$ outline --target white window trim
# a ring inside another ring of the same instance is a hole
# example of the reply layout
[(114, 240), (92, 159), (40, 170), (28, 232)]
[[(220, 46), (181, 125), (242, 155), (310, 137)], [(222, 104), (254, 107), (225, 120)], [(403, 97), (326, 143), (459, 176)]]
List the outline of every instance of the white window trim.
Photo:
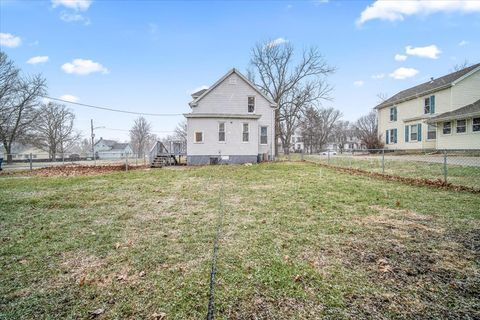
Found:
[[(202, 131), (194, 131), (194, 143), (197, 144), (203, 144), (205, 139), (204, 134), (204, 132)], [(202, 141), (197, 141), (196, 139), (197, 133), (201, 133), (202, 135)]]
[[(250, 114), (255, 114), (256, 110), (256, 96), (252, 95), (249, 95), (247, 98), (247, 113)], [(248, 107), (249, 107), (248, 100), (249, 98), (253, 98), (254, 100), (253, 108), (253, 112), (249, 112)]]
[[(250, 126), (248, 122), (245, 122), (241, 123), (241, 142), (247, 144), (245, 143), (250, 143)], [(243, 139), (243, 135), (245, 132), (243, 131), (244, 125), (245, 124), (247, 124), (248, 141), (244, 141)]]
[[(455, 134), (462, 135), (464, 135), (468, 133), (468, 119), (457, 119), (459, 120), (455, 120)], [(465, 120), (465, 132), (457, 132), (458, 125), (458, 121), (460, 120)], [(473, 124), (472, 125), (472, 130), (473, 128)], [(473, 123), (473, 119), (472, 122)]]
[[(414, 125), (410, 125), (409, 132), (409, 142), (417, 143), (418, 141), (418, 124), (412, 124)], [(412, 127), (416, 127), (417, 133), (416, 131), (417, 137), (416, 139), (412, 139)]]
[[(396, 129), (389, 129), (389, 143), (387, 144), (396, 144), (395, 140), (394, 139), (394, 130)], [(397, 136), (397, 140), (398, 142), (398, 138)], [(398, 129), (397, 132), (398, 134)]]
[(475, 118), (480, 118), (480, 117), (472, 117), (471, 120), (471, 133), (474, 134), (480, 134), (480, 130), (478, 131), (474, 131), (473, 128), (474, 125), (473, 120)]
[[(395, 106), (391, 107), (390, 106), (389, 116), (388, 114), (389, 120), (390, 123), (397, 122), (398, 118), (398, 110), (397, 107)], [(392, 109), (397, 109), (395, 112), (396, 112), (397, 116), (397, 120), (391, 120), (391, 114), (392, 110), (391, 112)]]
[[(262, 145), (268, 145), (268, 131), (269, 127), (267, 126), (260, 125), (262, 126), (260, 126), (259, 139), (259, 144)], [(267, 129), (267, 133), (266, 135), (267, 139), (267, 143), (261, 143), (261, 136), (262, 138), (261, 131), (262, 127), (268, 128)]]
[[(454, 130), (453, 125), (453, 121), (445, 121), (443, 122), (442, 123), (442, 129), (441, 131), (442, 135), (448, 136), (452, 135), (452, 134)], [(445, 122), (450, 122), (450, 133), (444, 133), (444, 128)]]
[[(225, 144), (226, 142), (226, 122), (221, 122), (223, 121), (219, 122), (218, 121), (217, 132), (217, 142), (221, 144)], [(220, 141), (219, 139), (220, 129), (220, 124), (223, 123), (224, 125), (224, 141)]]
[(437, 140), (438, 131), (436, 126), (432, 126), (435, 128), (435, 139), (432, 139), (428, 138), (429, 129), (428, 131), (428, 129), (430, 125), (427, 124), (426, 137), (426, 141), (433, 141)]

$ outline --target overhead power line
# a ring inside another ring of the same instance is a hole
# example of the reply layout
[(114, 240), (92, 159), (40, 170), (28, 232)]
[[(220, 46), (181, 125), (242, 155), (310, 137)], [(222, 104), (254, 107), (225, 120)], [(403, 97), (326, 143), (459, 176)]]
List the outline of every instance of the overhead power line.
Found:
[(48, 96), (41, 96), (44, 98), (52, 100), (75, 105), (90, 108), (98, 109), (107, 111), (138, 115), (151, 116), (179, 116), (184, 115), (181, 113), (147, 113), (130, 111), (117, 109), (109, 107), (91, 105), (77, 102), (74, 102), (62, 99), (50, 97)]
[[(104, 127), (98, 127), (97, 130), (108, 130), (117, 131), (130, 132), (130, 130), (126, 129), (119, 129)], [(171, 131), (150, 131), (153, 133), (169, 133), (176, 132), (173, 130), (169, 130)]]

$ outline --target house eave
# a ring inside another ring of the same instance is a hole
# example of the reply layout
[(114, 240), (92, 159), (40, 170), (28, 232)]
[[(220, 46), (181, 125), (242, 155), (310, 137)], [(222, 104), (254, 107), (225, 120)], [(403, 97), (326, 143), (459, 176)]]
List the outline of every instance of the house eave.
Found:
[(261, 115), (255, 114), (237, 114), (217, 113), (187, 113), (183, 114), (187, 119), (192, 118), (213, 118), (232, 119), (257, 119), (261, 118)]
[(380, 104), (373, 108), (378, 110), (397, 105), (401, 103), (419, 98), (424, 96), (430, 94), (443, 90), (450, 88), (453, 84), (447, 84), (447, 85), (430, 90), (415, 94), (416, 95), (411, 96), (391, 102), (387, 104)]

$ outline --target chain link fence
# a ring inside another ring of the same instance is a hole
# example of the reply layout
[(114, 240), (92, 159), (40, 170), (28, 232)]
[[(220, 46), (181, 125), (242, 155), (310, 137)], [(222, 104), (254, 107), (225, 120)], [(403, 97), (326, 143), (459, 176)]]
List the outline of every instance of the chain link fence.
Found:
[(450, 184), (472, 188), (480, 190), (480, 149), (470, 150), (398, 150), (376, 149), (360, 149), (341, 152), (337, 151), (327, 150), (314, 154), (294, 153), (283, 157), (284, 160), (304, 160), (327, 165), (361, 170), (368, 172), (385, 174), (393, 176), (432, 180)]
[(47, 168), (59, 166), (75, 165), (84, 166), (101, 166), (124, 165), (127, 172), (129, 167), (138, 166), (146, 166), (149, 162), (148, 156), (140, 156), (131, 153), (109, 152), (98, 152), (94, 158), (91, 154), (66, 153), (53, 156), (47, 153), (27, 153), (22, 153), (3, 154), (3, 163), (0, 165), (4, 172), (14, 172), (24, 170), (32, 170), (42, 168)]

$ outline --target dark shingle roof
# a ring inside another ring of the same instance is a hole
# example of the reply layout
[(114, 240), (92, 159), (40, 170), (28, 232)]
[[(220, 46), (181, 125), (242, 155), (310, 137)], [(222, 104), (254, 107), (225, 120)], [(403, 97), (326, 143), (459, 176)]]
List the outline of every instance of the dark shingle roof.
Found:
[(123, 150), (130, 144), (126, 143), (115, 143), (112, 147), (111, 145), (112, 149), (110, 150)]
[(413, 99), (431, 92), (446, 88), (452, 85), (452, 83), (462, 77), (476, 68), (480, 66), (480, 63), (479, 63), (463, 69), (429, 81), (424, 83), (402, 91), (384, 101), (375, 107), (378, 109), (389, 106), (394, 104)]
[(426, 122), (433, 123), (438, 122), (446, 120), (461, 119), (462, 117), (469, 116), (480, 115), (480, 100), (477, 100), (477, 101), (473, 103), (455, 110), (444, 113), (441, 114), (431, 118)]

